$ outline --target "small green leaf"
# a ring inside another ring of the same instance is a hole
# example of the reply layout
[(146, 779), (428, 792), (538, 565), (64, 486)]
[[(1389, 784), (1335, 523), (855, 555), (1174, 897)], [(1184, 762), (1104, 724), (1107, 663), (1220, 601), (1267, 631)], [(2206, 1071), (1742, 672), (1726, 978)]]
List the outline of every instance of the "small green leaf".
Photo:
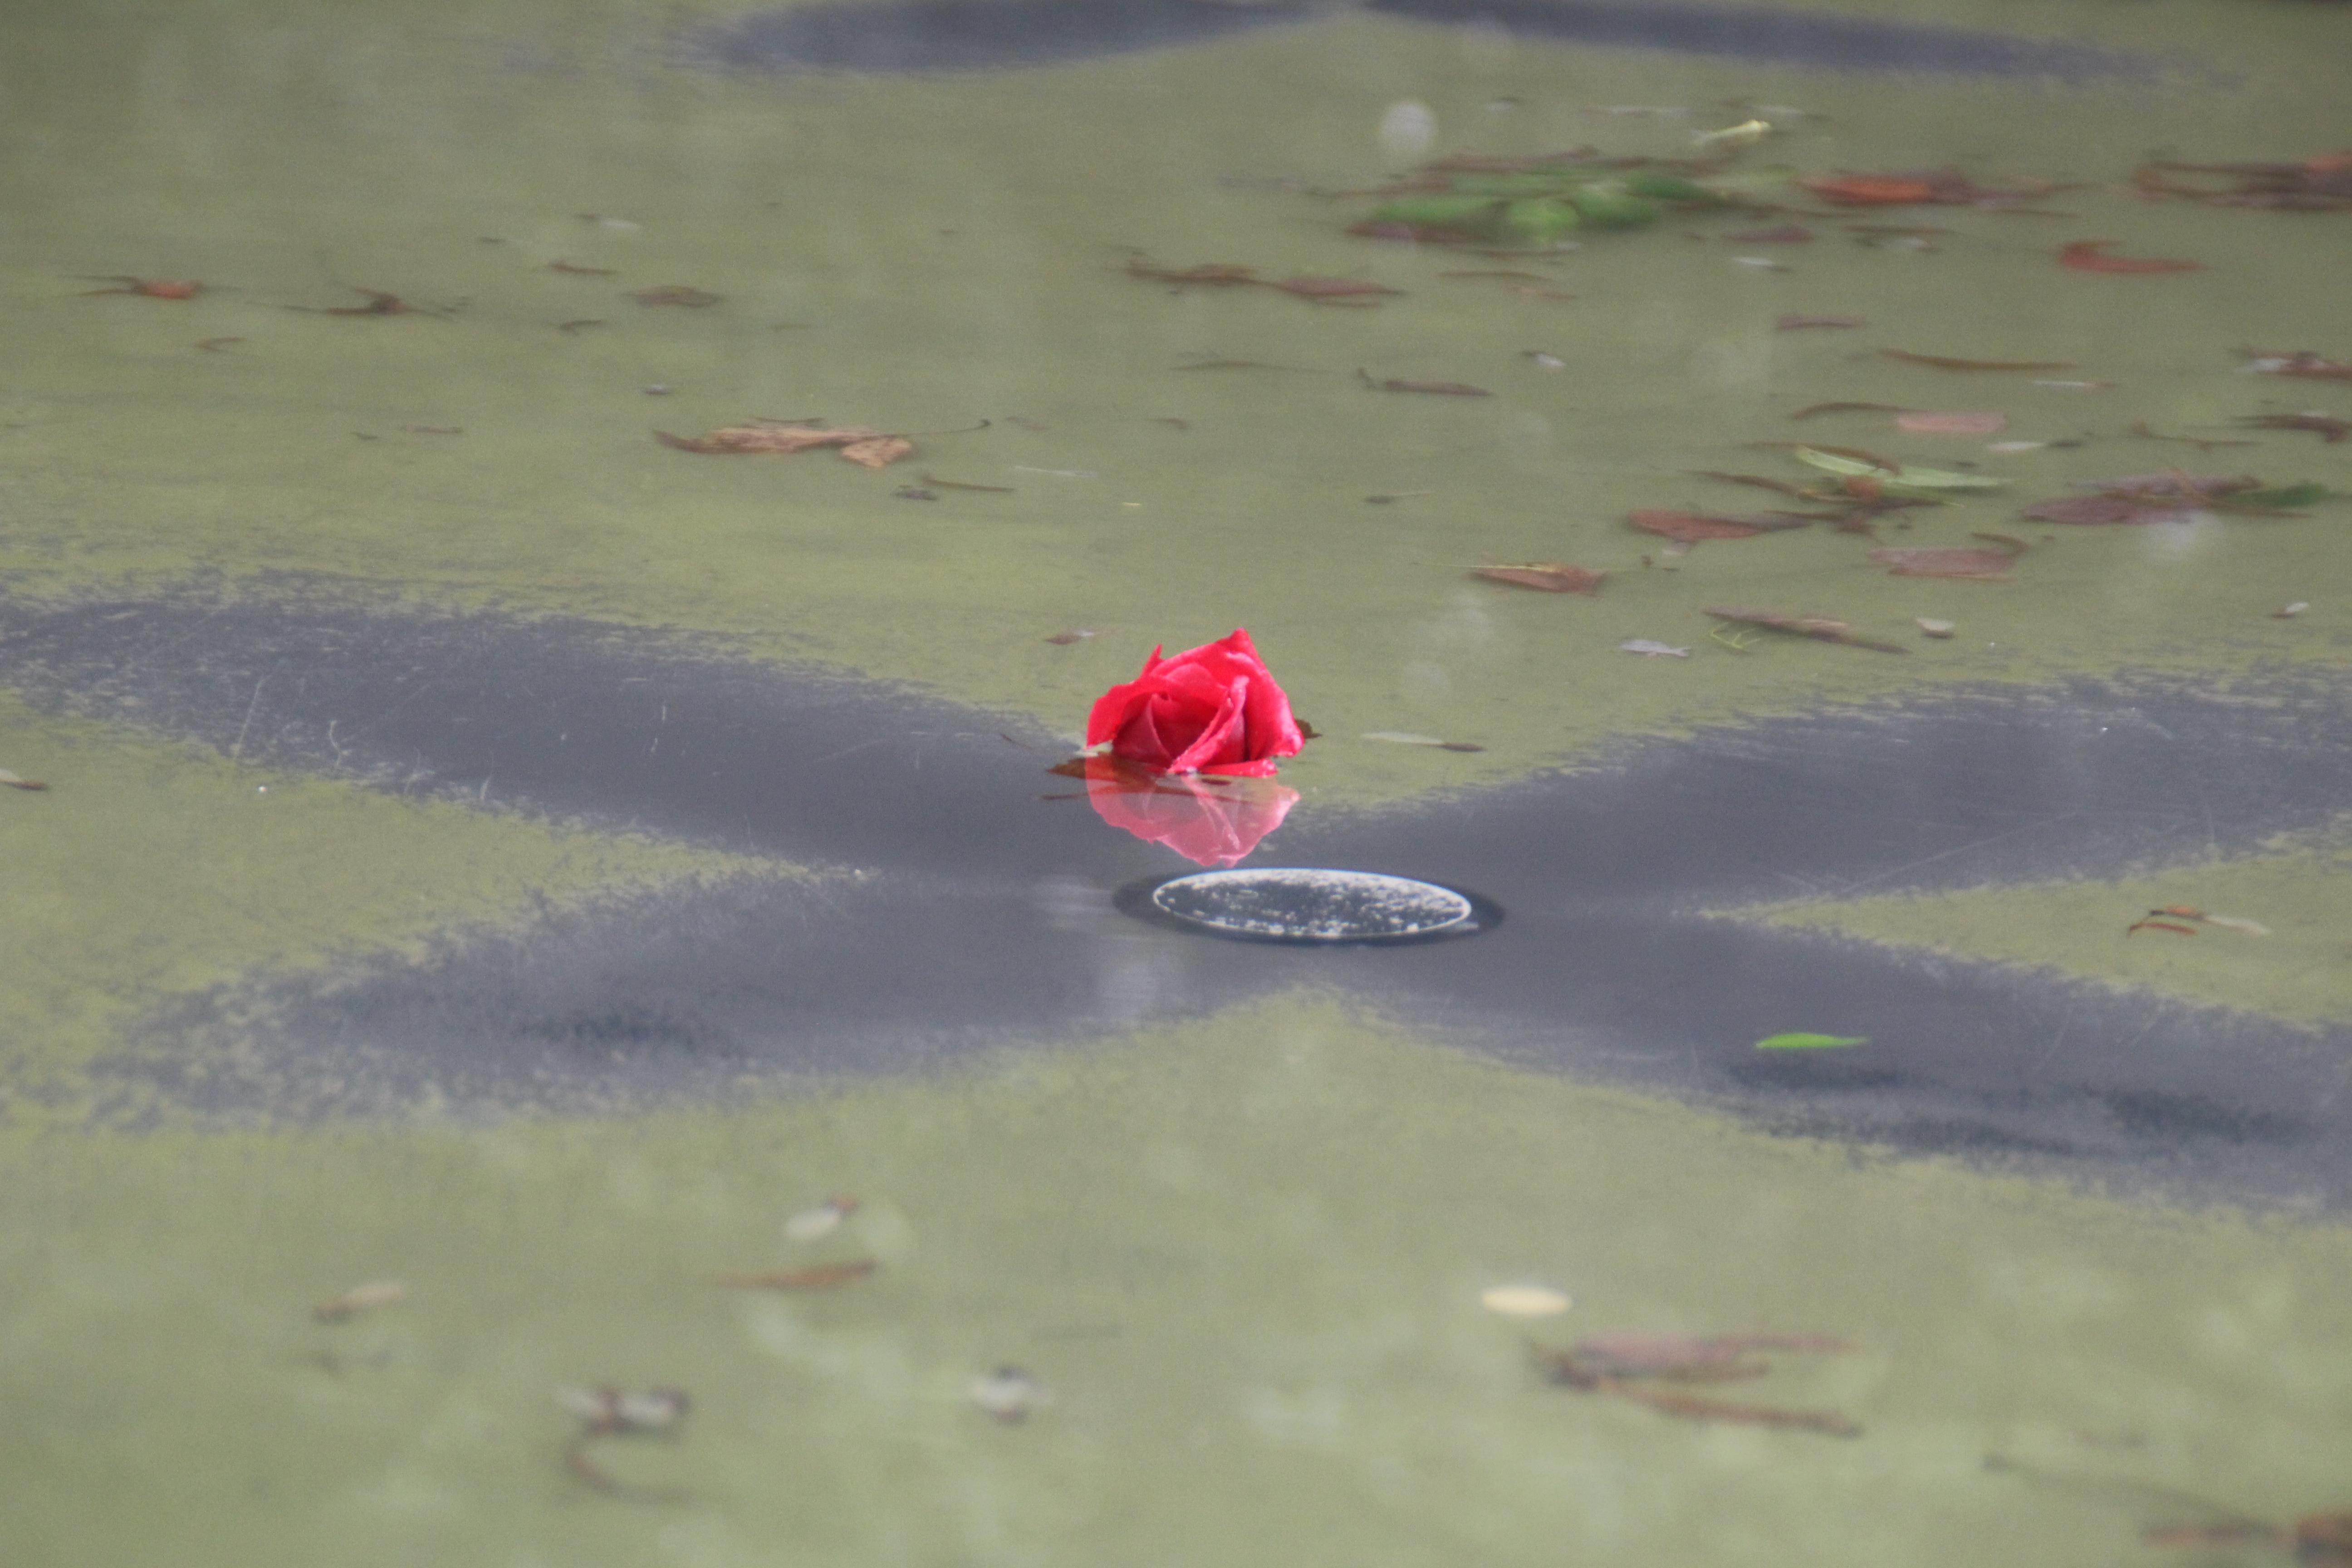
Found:
[(1867, 1037), (1843, 1037), (1805, 1032), (1791, 1032), (1770, 1036), (1756, 1042), (1756, 1049), (1822, 1049), (1853, 1047), (1869, 1043)]
[(2008, 481), (1991, 477), (1951, 472), (1906, 465), (1891, 468), (1801, 446), (1793, 453), (1800, 460), (1815, 468), (1843, 476), (1870, 478), (1924, 489), (1990, 489), (2002, 486)]
[(2290, 486), (2242, 491), (2226, 496), (2218, 510), (2243, 507), (2269, 509), (2291, 509), (2306, 507), (2330, 498), (2334, 494), (2324, 485), (2313, 482), (2305, 482)]

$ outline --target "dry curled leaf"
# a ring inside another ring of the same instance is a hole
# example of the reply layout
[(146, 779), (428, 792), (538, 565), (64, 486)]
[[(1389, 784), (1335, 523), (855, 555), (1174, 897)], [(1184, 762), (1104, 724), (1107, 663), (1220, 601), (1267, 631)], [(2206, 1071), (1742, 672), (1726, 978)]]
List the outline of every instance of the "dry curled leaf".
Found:
[(824, 447), (837, 447), (845, 458), (870, 468), (880, 468), (913, 452), (913, 445), (906, 437), (862, 427), (831, 428), (816, 424), (759, 420), (748, 425), (722, 427), (692, 438), (656, 429), (653, 433), (658, 441), (676, 449), (705, 455), (791, 454)]
[(45, 782), (24, 777), (4, 769), (0, 769), (0, 785), (23, 791), (33, 792), (45, 791), (50, 786)]
[(877, 471), (910, 454), (914, 450), (912, 442), (900, 436), (880, 436), (845, 444), (839, 447), (841, 457), (852, 462)]
[(1560, 563), (1536, 563), (1515, 565), (1481, 566), (1474, 569), (1475, 574), (1489, 580), (1554, 593), (1595, 594), (1606, 576), (1607, 573)]

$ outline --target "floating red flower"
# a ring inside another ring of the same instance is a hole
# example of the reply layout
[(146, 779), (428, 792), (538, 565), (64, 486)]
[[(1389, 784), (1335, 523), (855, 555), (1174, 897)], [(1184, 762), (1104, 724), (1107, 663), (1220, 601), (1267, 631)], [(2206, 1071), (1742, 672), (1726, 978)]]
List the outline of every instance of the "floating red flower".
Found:
[(1110, 755), (1160, 773), (1201, 773), (1264, 778), (1276, 773), (1277, 758), (1297, 753), (1304, 741), (1286, 695), (1258, 655), (1246, 630), (1237, 629), (1224, 638), (1165, 658), (1156, 647), (1136, 680), (1113, 687), (1093, 705), (1085, 736), (1089, 750), (1107, 746)]

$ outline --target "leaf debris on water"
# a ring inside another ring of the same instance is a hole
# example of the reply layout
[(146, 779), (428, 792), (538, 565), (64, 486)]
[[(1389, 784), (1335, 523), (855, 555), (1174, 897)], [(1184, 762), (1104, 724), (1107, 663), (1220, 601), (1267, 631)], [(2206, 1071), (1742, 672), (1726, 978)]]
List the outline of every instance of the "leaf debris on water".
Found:
[(2238, 352), (2248, 357), (2243, 369), (2252, 373), (2309, 379), (2326, 379), (2352, 381), (2352, 363), (2328, 360), (2314, 351), (2271, 351), (2244, 349)]
[(1079, 628), (1051, 635), (1043, 639), (1049, 644), (1060, 646), (1070, 646), (1098, 635), (1096, 631), (1087, 628)]
[(2072, 269), (2113, 274), (2156, 274), (2201, 270), (2204, 264), (2191, 260), (2129, 258), (2108, 256), (2105, 252), (2121, 241), (2101, 239), (2074, 241), (2064, 246), (2059, 253), (2060, 265)]
[(50, 787), (46, 782), (25, 777), (5, 769), (0, 769), (0, 786), (28, 792), (39, 792), (46, 791)]
[(653, 432), (658, 442), (677, 449), (705, 455), (790, 454), (819, 447), (835, 447), (845, 459), (877, 470), (912, 453), (914, 447), (906, 437), (862, 427), (830, 428), (814, 422), (759, 419), (748, 425), (722, 427), (698, 437), (682, 437), (656, 429)]
[(1824, 329), (1859, 329), (1868, 325), (1865, 318), (1847, 315), (1789, 313), (1780, 316), (1775, 322), (1775, 330), (1780, 331)]
[(1492, 581), (1549, 592), (1591, 595), (1596, 593), (1607, 575), (1606, 571), (1584, 568), (1563, 563), (1534, 563), (1519, 564), (1478, 566), (1473, 569), (1474, 574)]
[(2070, 362), (1993, 361), (1921, 353), (1897, 349), (1880, 349), (1879, 356), (1907, 363), (1952, 371), (1973, 372), (2017, 372), (2065, 370), (2074, 368)]
[(669, 306), (698, 309), (711, 307), (724, 301), (724, 296), (690, 286), (668, 285), (630, 292), (625, 297), (645, 307)]
[(1844, 1037), (1818, 1033), (1798, 1031), (1777, 1034), (1755, 1041), (1755, 1048), (1771, 1050), (1792, 1049), (1833, 1049), (1857, 1047), (1870, 1043), (1868, 1037)]
[(2324, 444), (2336, 444), (2344, 441), (2352, 431), (2352, 421), (2314, 411), (2301, 413), (2263, 415), (2241, 417), (2236, 423), (2248, 427), (2310, 432), (2320, 436)]
[(1961, 547), (1877, 547), (1867, 553), (1871, 563), (1888, 567), (1891, 575), (1992, 581), (2004, 580), (2012, 563), (2031, 548), (2022, 541), (2005, 534), (1975, 533), (1970, 536), (1986, 541), (1993, 548), (1979, 549)]
[(1815, 520), (1807, 514), (1785, 512), (1728, 516), (1643, 508), (1628, 513), (1628, 521), (1633, 529), (1690, 546), (1704, 541), (1745, 539), (1767, 532), (1803, 528)]
[(405, 1284), (400, 1280), (383, 1279), (366, 1283), (315, 1303), (310, 1310), (313, 1319), (321, 1323), (338, 1323), (366, 1311), (391, 1305), (404, 1299), (407, 1291)]
[(1706, 607), (1702, 613), (1729, 624), (1894, 654), (1904, 654), (1911, 651), (1903, 646), (1856, 635), (1849, 623), (1817, 615), (1783, 613), (1767, 610)]
[(1618, 651), (1646, 657), (1669, 657), (1684, 658), (1690, 658), (1693, 650), (1687, 647), (1678, 647), (1656, 640), (1645, 638), (1630, 638), (1615, 645)]
[(1494, 395), (1486, 389), (1462, 383), (1375, 378), (1360, 366), (1357, 376), (1368, 389), (1384, 392), (1482, 397)]
[(1897, 414), (1895, 422), (1897, 428), (1907, 433), (1921, 434), (1987, 435), (1997, 434), (2007, 426), (2007, 416), (1998, 412), (1961, 412), (1905, 411)]

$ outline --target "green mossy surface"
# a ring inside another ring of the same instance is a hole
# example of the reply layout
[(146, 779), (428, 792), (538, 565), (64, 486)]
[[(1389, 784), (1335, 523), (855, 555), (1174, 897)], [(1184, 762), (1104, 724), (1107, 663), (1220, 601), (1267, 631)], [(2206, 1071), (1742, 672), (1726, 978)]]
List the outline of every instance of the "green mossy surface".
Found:
[[(2344, 1393), (2352, 1386), (2346, 1232), (2148, 1211), (1926, 1164), (1889, 1165), (1730, 1130), (1706, 1115), (1455, 1058), (1322, 1003), (1297, 998), (1066, 1055), (1030, 1056), (950, 1078), (730, 1110), (458, 1132), (404, 1130), (13, 1141), (0, 1157), (0, 1265), (16, 1283), (0, 1308), (0, 1499), (26, 1562), (125, 1562), (171, 1542), (174, 1563), (1084, 1563), (1161, 1557), (1247, 1564), (1789, 1561), (1857, 1564), (2115, 1559), (2164, 1508), (1983, 1473), (1989, 1449), (2082, 1474), (2170, 1484), (2277, 1519), (2339, 1501)], [(1866, 1428), (1859, 1440), (1688, 1422), (1541, 1383), (1526, 1345), (1626, 1329), (1702, 1333), (1764, 1329), (1850, 1335), (1852, 1355), (1774, 1355), (1770, 1375), (1721, 1391), (1746, 1403), (1844, 1412)], [(604, 1443), (593, 1456), (612, 1474), (693, 1494), (672, 1507), (597, 1497), (564, 1471), (557, 1384), (683, 1385), (696, 1404), (676, 1439)], [(820, 1295), (730, 1292), (708, 1276), (859, 1256), (881, 1261), (871, 1281)], [(1006, 1363), (1043, 1378), (1055, 1399), (1022, 1426), (995, 1425), (966, 1401), (971, 1379)], [(1553, 1283), (1576, 1298), (1569, 1315), (1528, 1325), (1482, 1311), (1479, 1291), (1517, 1280)], [(310, 1302), (384, 1278), (407, 1284), (405, 1300), (330, 1328), (309, 1321)], [(784, 1217), (840, 1191), (864, 1201), (839, 1234), (809, 1247), (781, 1239)]]
[[(1760, 913), (1774, 921), (1834, 930), (1879, 942), (2070, 973), (2105, 983), (2316, 1026), (2352, 1024), (2352, 937), (2345, 917), (2347, 878), (2352, 871), (2352, 840), (2339, 834), (2253, 858), (2184, 867), (2150, 876), (2109, 881), (2076, 879), (1938, 894), (1789, 904)], [(2157, 913), (2174, 906), (2257, 923), (2264, 933)], [(2193, 929), (2193, 937), (2159, 928), (2130, 933), (2132, 924), (2149, 915)]]

